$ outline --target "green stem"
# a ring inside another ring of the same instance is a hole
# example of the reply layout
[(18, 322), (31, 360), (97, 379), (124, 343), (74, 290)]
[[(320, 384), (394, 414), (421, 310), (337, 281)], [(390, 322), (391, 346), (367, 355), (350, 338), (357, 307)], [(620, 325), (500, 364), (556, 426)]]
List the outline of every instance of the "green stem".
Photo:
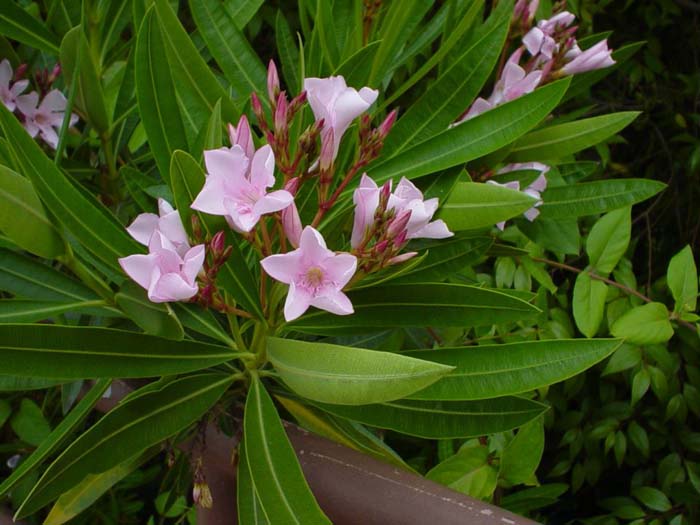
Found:
[(247, 347), (241, 335), (240, 329), (236, 315), (231, 313), (226, 314), (228, 321), (230, 330), (234, 338), (235, 342), (237, 346), (240, 351), (248, 351)]

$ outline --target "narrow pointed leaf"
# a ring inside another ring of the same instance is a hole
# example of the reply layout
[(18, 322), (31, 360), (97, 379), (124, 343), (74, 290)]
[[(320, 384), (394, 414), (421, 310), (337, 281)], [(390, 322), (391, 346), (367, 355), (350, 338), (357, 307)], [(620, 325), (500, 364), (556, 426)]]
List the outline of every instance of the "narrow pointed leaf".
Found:
[(471, 401), (438, 401), (402, 400), (379, 404), (356, 406), (317, 404), (320, 408), (335, 415), (376, 427), (393, 430), (404, 434), (431, 439), (463, 438), (484, 435), (509, 430), (522, 425), (544, 413), (548, 407), (544, 404), (518, 397), (504, 397), (500, 398)]
[(11, 323), (31, 323), (44, 320), (69, 312), (84, 312), (107, 305), (104, 301), (100, 300), (75, 302), (69, 303), (16, 299), (0, 299), (0, 323), (4, 324)]
[(238, 518), (238, 523), (249, 525), (267, 525), (270, 523), (265, 514), (254, 486), (245, 449), (245, 440), (241, 440), (238, 450), (238, 463), (236, 479), (236, 498)]
[(321, 525), (330, 523), (317, 504), (302, 473), (301, 468), (285, 432), (272, 400), (258, 379), (254, 378), (248, 394), (244, 415), (244, 439), (249, 445), (245, 450), (252, 480), (266, 516), (270, 518), (272, 524), (298, 525), (313, 524)]
[(452, 370), (451, 366), (438, 364), (393, 353), (287, 339), (268, 338), (267, 355), (283, 381), (296, 393), (311, 400), (327, 403), (357, 405), (376, 403), (402, 398), (433, 383)]
[(0, 325), (0, 359), (3, 363), (3, 373), (10, 375), (64, 379), (81, 379), (105, 377), (150, 377), (182, 373), (202, 369), (236, 358), (240, 355), (225, 347), (192, 341), (170, 341), (158, 337), (112, 329), (89, 327), (75, 327), (51, 325), (16, 325)]
[(32, 16), (17, 3), (11, 0), (2, 2), (4, 3), (0, 12), (0, 33), (4, 36), (11, 39), (42, 50), (50, 54), (58, 55), (59, 45), (59, 39), (45, 27), (44, 24)]
[(141, 328), (147, 333), (174, 340), (182, 340), (184, 333), (182, 325), (168, 303), (154, 303), (149, 300), (145, 290), (134, 283), (127, 281), (115, 296), (115, 301), (121, 310)]
[(438, 400), (464, 400), (485, 399), (523, 393), (556, 383), (582, 372), (608, 356), (621, 344), (621, 340), (609, 339), (587, 340), (557, 340), (533, 341), (496, 345), (485, 345), (474, 347), (411, 351), (404, 355), (454, 366), (454, 370), (427, 388), (411, 395), (411, 399)]
[(82, 481), (86, 475), (105, 472), (132, 457), (137, 453), (179, 432), (196, 421), (214, 405), (231, 383), (231, 378), (217, 374), (201, 374), (175, 380), (158, 390), (143, 393), (121, 403), (72, 443), (49, 467), (17, 512), (17, 518), (30, 515)]

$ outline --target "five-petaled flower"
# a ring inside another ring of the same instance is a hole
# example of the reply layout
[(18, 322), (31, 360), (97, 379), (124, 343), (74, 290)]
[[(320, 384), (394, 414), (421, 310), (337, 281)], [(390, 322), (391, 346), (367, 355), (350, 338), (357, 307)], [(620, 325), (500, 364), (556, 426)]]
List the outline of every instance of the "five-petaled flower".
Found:
[(332, 160), (337, 156), (342, 137), (354, 119), (366, 111), (377, 99), (378, 91), (364, 86), (358, 91), (347, 86), (345, 79), (341, 76), (332, 76), (328, 78), (305, 78), (304, 83), (304, 88), (316, 120), (324, 119), (324, 129), (331, 129), (332, 133), (326, 132), (323, 136), (332, 141), (332, 148), (328, 147), (332, 154)]
[(27, 88), (29, 81), (24, 79), (12, 82), (13, 75), (13, 71), (9, 61), (7, 59), (3, 59), (0, 63), (0, 100), (9, 111), (14, 111), (16, 106), (16, 98)]
[[(37, 92), (33, 92), (16, 97), (16, 107), (24, 116), (24, 126), (29, 135), (34, 137), (38, 134), (52, 148), (56, 149), (58, 144), (58, 131), (62, 125), (67, 102), (65, 96), (58, 90), (54, 89), (47, 94), (39, 105), (39, 96)], [(70, 127), (79, 121), (77, 115), (71, 114), (70, 119)]]
[(128, 233), (136, 240), (143, 245), (148, 246), (153, 235), (156, 230), (161, 234), (173, 245), (176, 252), (182, 257), (190, 248), (187, 234), (183, 226), (179, 213), (168, 202), (161, 198), (158, 201), (159, 215), (151, 213), (143, 213), (137, 216), (135, 220), (127, 228)]
[(263, 215), (279, 211), (289, 206), (294, 198), (287, 190), (279, 190), (268, 193), (267, 189), (274, 185), (275, 181), (274, 173), (275, 161), (271, 147), (266, 145), (256, 151), (251, 160), (239, 144), (235, 144), (231, 147), (205, 151), (204, 156), (208, 174), (203, 188), (192, 204), (192, 208), (209, 214), (224, 216), (231, 227), (235, 230), (242, 233), (250, 232)]
[(302, 315), (311, 305), (338, 315), (348, 315), (354, 311), (350, 300), (342, 291), (355, 273), (357, 265), (356, 257), (348, 253), (336, 253), (328, 249), (322, 235), (310, 225), (302, 231), (298, 249), (285, 254), (270, 255), (261, 261), (262, 266), (266, 273), (276, 280), (289, 285), (289, 290), (284, 308), (285, 319), (290, 322)]

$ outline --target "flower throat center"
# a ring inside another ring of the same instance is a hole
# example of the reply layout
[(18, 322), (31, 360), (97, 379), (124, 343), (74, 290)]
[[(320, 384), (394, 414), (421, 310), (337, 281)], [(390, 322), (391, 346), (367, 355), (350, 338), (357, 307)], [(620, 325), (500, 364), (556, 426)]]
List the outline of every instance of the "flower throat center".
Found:
[(309, 286), (316, 288), (320, 286), (323, 282), (324, 274), (320, 267), (312, 266), (307, 270), (305, 275), (305, 279)]

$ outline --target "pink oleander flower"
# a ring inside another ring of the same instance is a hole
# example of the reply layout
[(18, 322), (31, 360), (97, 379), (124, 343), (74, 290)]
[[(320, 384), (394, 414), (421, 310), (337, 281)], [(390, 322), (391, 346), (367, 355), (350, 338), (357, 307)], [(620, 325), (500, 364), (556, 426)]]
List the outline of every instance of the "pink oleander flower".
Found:
[(0, 100), (9, 111), (14, 111), (16, 107), (16, 98), (27, 88), (29, 81), (25, 79), (12, 82), (13, 75), (13, 71), (9, 61), (7, 59), (3, 59), (0, 63)]
[[(284, 232), (287, 239), (294, 248), (298, 248), (303, 227), (299, 213), (294, 201), (290, 205), (281, 212), (281, 220)], [(284, 187), (291, 195), (295, 196), (301, 181), (300, 177), (296, 177), (289, 180)]]
[(552, 58), (554, 53), (558, 50), (558, 46), (557, 41), (553, 38), (557, 32), (567, 28), (574, 22), (576, 16), (571, 13), (564, 11), (547, 20), (542, 20), (523, 37), (522, 41), (529, 53), (533, 56), (540, 55), (548, 60)]
[(366, 111), (374, 102), (378, 95), (378, 91), (364, 86), (358, 91), (347, 86), (343, 76), (332, 76), (327, 78), (304, 78), (304, 88), (316, 120), (324, 119), (324, 129), (332, 129), (333, 160), (337, 155), (342, 137), (354, 119)]
[(328, 249), (321, 234), (311, 226), (307, 226), (302, 232), (298, 249), (285, 254), (271, 255), (260, 261), (266, 273), (277, 280), (290, 286), (284, 309), (285, 320), (291, 321), (299, 317), (311, 306), (339, 315), (348, 315), (354, 312), (350, 299), (341, 291), (355, 273), (357, 265), (356, 257), (348, 253), (336, 253)]
[[(433, 238), (438, 239), (453, 236), (442, 219), (430, 222), (438, 207), (438, 198), (424, 200), (422, 192), (406, 178), (402, 178), (395, 190), (388, 198), (387, 210), (394, 210), (396, 219), (401, 218), (401, 222), (405, 222), (405, 236), (407, 240), (418, 238)], [(355, 212), (351, 243), (352, 248), (360, 246), (368, 230), (372, 228), (375, 220), (375, 213), (379, 204), (381, 190), (371, 178), (363, 174), (359, 186), (354, 193)]]
[[(528, 221), (534, 221), (540, 213), (537, 207), (542, 204), (541, 193), (547, 188), (547, 180), (545, 174), (551, 169), (547, 165), (537, 162), (530, 162), (526, 163), (514, 163), (506, 166), (497, 171), (497, 174), (502, 174), (517, 171), (531, 170), (540, 172), (539, 176), (526, 188), (521, 191), (534, 198), (538, 200), (530, 209), (526, 210), (523, 214)], [(520, 192), (520, 185), (519, 181), (512, 181), (505, 183), (500, 183), (491, 180), (487, 183), (506, 187)], [(506, 221), (502, 221), (496, 225), (500, 230), (504, 229)]]
[(574, 57), (571, 61), (564, 65), (560, 70), (562, 74), (567, 75), (582, 73), (611, 66), (615, 64), (614, 60), (611, 56), (612, 51), (608, 47), (607, 39), (604, 39), (585, 51), (581, 51), (577, 46), (573, 47), (567, 54), (568, 58)]
[(204, 245), (198, 245), (186, 251), (183, 256), (179, 255), (174, 245), (160, 232), (156, 230), (151, 237), (149, 243), (149, 253), (133, 255), (119, 259), (120, 266), (133, 280), (147, 291), (149, 300), (156, 303), (188, 300), (196, 295), (198, 291), (196, 278), (204, 263), (205, 251)]
[[(33, 137), (38, 135), (55, 150), (58, 144), (58, 131), (62, 125), (67, 101), (64, 95), (58, 90), (54, 89), (48, 93), (37, 107), (39, 96), (37, 92), (32, 92), (26, 95), (17, 96), (16, 107), (24, 116), (24, 126), (27, 132)], [(77, 115), (71, 114), (70, 119), (70, 127), (78, 121)]]
[(256, 151), (251, 160), (240, 145), (236, 144), (231, 148), (222, 148), (203, 152), (208, 173), (204, 186), (190, 207), (209, 214), (224, 216), (231, 227), (238, 232), (245, 233), (251, 231), (263, 215), (283, 210), (293, 202), (293, 197), (287, 190), (266, 191), (275, 184), (274, 172), (275, 160), (271, 147), (266, 145)]
[(139, 214), (133, 222), (126, 228), (128, 232), (135, 240), (148, 247), (152, 235), (157, 231), (165, 237), (169, 242), (173, 244), (175, 251), (182, 257), (190, 248), (188, 237), (181, 220), (179, 213), (168, 202), (159, 197), (158, 202), (159, 215), (151, 213), (145, 213)]
[(495, 86), (492, 94), (488, 100), (481, 98), (476, 99), (467, 113), (457, 124), (461, 123), (504, 103), (511, 101), (535, 90), (541, 81), (543, 73), (539, 69), (528, 73), (518, 64), (523, 53), (523, 49), (519, 48), (510, 56), (505, 65), (500, 77)]
[(533, 20), (537, 10), (539, 6), (539, 0), (518, 0), (514, 7), (514, 19), (521, 19), (524, 24), (529, 25)]

